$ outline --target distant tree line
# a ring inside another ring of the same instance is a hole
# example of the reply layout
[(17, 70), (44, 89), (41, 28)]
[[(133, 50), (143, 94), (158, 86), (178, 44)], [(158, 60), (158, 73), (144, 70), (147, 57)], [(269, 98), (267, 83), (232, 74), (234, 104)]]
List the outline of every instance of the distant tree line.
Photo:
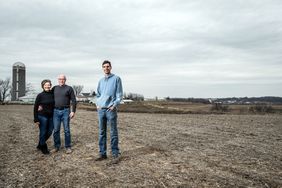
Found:
[(90, 90), (90, 93), (84, 93), (82, 92), (84, 87), (83, 85), (72, 85), (72, 87), (76, 96), (82, 95), (87, 96), (96, 96), (96, 94), (95, 90), (91, 89), (93, 90)]
[(229, 103), (227, 102), (232, 101), (236, 104), (243, 104), (247, 103), (256, 104), (262, 103), (275, 104), (282, 104), (282, 97), (269, 96), (266, 96), (262, 97), (239, 97), (225, 98), (221, 98), (214, 100), (216, 102)]
[(130, 99), (136, 101), (144, 101), (144, 96), (141, 94), (133, 93), (129, 92), (129, 93), (124, 92), (123, 97), (125, 99)]
[(168, 97), (164, 98), (168, 101), (181, 102), (204, 103), (203, 104), (217, 103), (230, 104), (230, 103), (237, 104), (248, 104), (246, 103), (255, 104), (263, 103), (272, 104), (282, 104), (282, 97), (264, 96), (266, 97), (239, 97), (221, 98), (214, 99), (198, 98), (172, 98)]
[(184, 102), (199, 103), (208, 104), (211, 102), (207, 99), (201, 98), (174, 98), (166, 97), (165, 99), (168, 101), (180, 102)]

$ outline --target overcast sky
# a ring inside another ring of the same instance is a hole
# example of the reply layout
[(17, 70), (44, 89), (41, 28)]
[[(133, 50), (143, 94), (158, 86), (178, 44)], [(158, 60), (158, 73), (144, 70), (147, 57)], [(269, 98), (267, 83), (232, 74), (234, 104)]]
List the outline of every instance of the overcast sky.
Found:
[(84, 93), (96, 89), (98, 80), (104, 76), (100, 64), (106, 59), (111, 60), (113, 68), (112, 72), (122, 77), (124, 91), (142, 94), (146, 97), (225, 97), (282, 96), (282, 0), (276, 0), (160, 0), (108, 0), (104, 1), (84, 0), (55, 0), (51, 1), (31, 0), (26, 1), (6, 0), (0, 0), (0, 79), (11, 77), (13, 63), (20, 61), (26, 65), (27, 83), (31, 83), (39, 92), (41, 79), (49, 78), (56, 84), (58, 74), (63, 73), (67, 75), (67, 85), (84, 85)]

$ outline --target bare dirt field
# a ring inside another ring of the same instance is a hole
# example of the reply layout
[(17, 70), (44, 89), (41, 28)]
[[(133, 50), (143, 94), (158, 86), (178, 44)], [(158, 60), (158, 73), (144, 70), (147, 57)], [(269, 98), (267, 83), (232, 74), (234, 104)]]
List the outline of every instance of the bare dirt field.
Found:
[[(35, 149), (38, 139), (38, 128), (33, 125), (32, 105), (0, 105), (0, 169), (0, 187), (143, 187), (282, 187), (282, 115), (277, 114), (267, 115), (246, 115), (184, 114), (120, 113), (119, 114), (119, 124), (120, 146), (122, 154), (121, 161), (115, 165), (110, 163), (111, 158), (101, 162), (95, 162), (98, 152), (98, 137), (97, 112), (78, 109), (75, 119), (71, 123), (73, 153), (68, 156), (63, 148), (57, 153), (45, 156)], [(52, 149), (53, 140), (49, 139), (48, 146)]]

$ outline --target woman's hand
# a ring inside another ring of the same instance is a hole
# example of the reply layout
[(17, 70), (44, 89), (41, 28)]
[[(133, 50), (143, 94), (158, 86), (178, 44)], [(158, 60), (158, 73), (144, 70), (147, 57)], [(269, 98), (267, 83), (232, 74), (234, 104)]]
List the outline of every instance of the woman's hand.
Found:
[(35, 122), (35, 126), (39, 127), (40, 125), (40, 123), (39, 122)]
[(43, 108), (40, 104), (38, 107), (38, 111), (42, 111), (43, 109)]

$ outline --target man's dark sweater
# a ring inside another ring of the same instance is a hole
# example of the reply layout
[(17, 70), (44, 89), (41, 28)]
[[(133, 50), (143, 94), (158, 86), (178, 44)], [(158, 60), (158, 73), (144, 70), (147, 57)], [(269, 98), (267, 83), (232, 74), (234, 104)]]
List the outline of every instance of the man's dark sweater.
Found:
[[(40, 93), (39, 93), (36, 98), (34, 106), (34, 122), (39, 122), (38, 115), (50, 117), (54, 116), (53, 115), (53, 111), (55, 102), (54, 101), (54, 95), (52, 91), (48, 92), (44, 91)], [(38, 111), (39, 107), (40, 105), (40, 111)]]
[(76, 99), (73, 88), (67, 85), (60, 86), (58, 85), (56, 86), (54, 86), (53, 91), (54, 91), (55, 107), (56, 108), (70, 107), (70, 105), (72, 106), (71, 110), (72, 112), (76, 112)]

